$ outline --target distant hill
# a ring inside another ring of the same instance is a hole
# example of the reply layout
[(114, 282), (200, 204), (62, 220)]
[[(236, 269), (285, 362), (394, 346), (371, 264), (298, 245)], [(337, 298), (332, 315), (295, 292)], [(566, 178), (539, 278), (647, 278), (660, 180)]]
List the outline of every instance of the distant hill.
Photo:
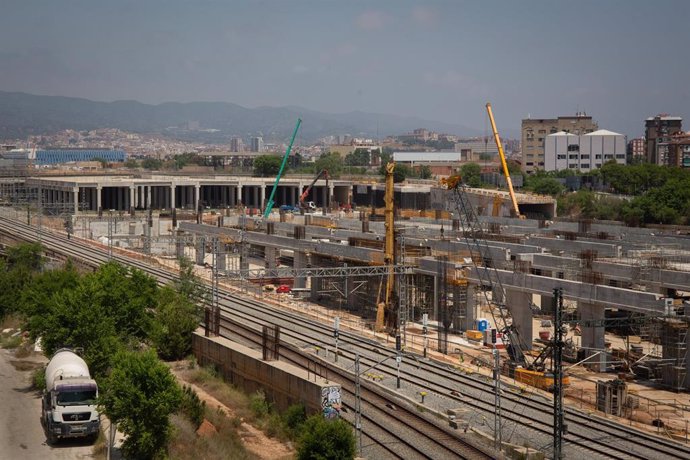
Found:
[(262, 133), (266, 141), (284, 141), (290, 137), (298, 116), (302, 117), (303, 123), (300, 132), (300, 140), (310, 142), (324, 136), (350, 134), (357, 137), (375, 137), (378, 129), (378, 137), (400, 134), (422, 127), (439, 132), (467, 136), (482, 135), (479, 131), (463, 126), (411, 117), (360, 112), (333, 114), (319, 112), (297, 107), (261, 107), (250, 109), (232, 103), (218, 102), (167, 103), (152, 105), (131, 101), (99, 102), (78, 98), (33, 95), (24, 93), (0, 91), (0, 138), (23, 138), (31, 134), (48, 134), (65, 129), (86, 130), (101, 128), (115, 128), (127, 131), (143, 133), (158, 133), (181, 139), (211, 142), (225, 142), (235, 135), (244, 136)]

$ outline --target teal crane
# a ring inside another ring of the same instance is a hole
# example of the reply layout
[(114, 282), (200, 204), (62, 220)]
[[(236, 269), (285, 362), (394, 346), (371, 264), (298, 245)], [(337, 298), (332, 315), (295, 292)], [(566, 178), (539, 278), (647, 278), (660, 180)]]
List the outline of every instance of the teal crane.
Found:
[(301, 118), (298, 118), (292, 137), (284, 156), (282, 160), (282, 163), (278, 173), (269, 198), (267, 202), (263, 215), (264, 220), (269, 216), (274, 204), (274, 197), (277, 190), (278, 184), (284, 170), (296, 136), (302, 121)]

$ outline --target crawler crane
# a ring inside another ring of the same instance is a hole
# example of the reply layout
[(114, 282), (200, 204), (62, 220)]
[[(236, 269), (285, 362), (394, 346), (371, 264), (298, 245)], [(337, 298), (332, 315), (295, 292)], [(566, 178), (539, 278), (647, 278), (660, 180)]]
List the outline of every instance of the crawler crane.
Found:
[[(483, 290), (487, 303), (496, 308), (491, 308), (491, 313), (497, 329), (502, 333), (510, 361), (509, 366), (509, 375), (519, 381), (523, 383), (547, 390), (552, 390), (554, 381), (552, 374), (546, 371), (545, 362), (551, 354), (551, 344), (534, 360), (531, 356), (529, 361), (524, 351), (527, 347), (515, 326), (508, 321), (506, 310), (506, 304), (509, 300), (506, 296), (506, 291), (502, 285), (498, 272), (491, 262), (491, 256), (487, 243), (482, 237), (483, 231), (477, 215), (467, 193), (466, 186), (458, 174), (441, 180), (442, 185), (447, 186), (463, 227), (466, 241), (481, 286), (490, 290)], [(566, 376), (563, 380), (566, 386), (569, 382)]]

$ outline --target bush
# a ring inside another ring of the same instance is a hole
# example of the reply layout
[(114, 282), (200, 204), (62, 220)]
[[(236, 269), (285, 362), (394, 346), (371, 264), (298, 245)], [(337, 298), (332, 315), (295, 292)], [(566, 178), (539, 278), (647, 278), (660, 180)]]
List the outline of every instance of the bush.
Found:
[(348, 460), (355, 458), (356, 446), (356, 442), (353, 430), (349, 424), (342, 419), (328, 420), (324, 419), (322, 415), (317, 414), (308, 418), (305, 423), (298, 444), (296, 459), (300, 460), (313, 459), (321, 459)]
[(182, 398), (180, 406), (180, 412), (185, 415), (196, 428), (197, 428), (203, 423), (206, 405), (204, 401), (201, 401), (196, 392), (189, 386), (184, 385), (182, 391)]
[(32, 388), (36, 390), (43, 391), (46, 387), (45, 372), (45, 368), (40, 368), (33, 371), (32, 376)]
[(254, 416), (258, 419), (265, 417), (270, 412), (270, 406), (265, 397), (265, 393), (261, 390), (259, 390), (250, 397), (250, 408)]
[(306, 408), (301, 404), (297, 404), (289, 407), (287, 409), (283, 414), (283, 421), (286, 430), (290, 438), (294, 440), (299, 438), (303, 426), (306, 419)]

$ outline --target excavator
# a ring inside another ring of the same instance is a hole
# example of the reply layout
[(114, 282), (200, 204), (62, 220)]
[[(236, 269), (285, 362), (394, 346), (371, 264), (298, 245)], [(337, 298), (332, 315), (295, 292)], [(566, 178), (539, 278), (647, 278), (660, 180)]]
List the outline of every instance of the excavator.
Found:
[[(503, 333), (503, 338), (509, 358), (509, 375), (519, 382), (552, 392), (554, 384), (553, 374), (546, 369), (546, 361), (551, 356), (553, 349), (553, 343), (548, 344), (539, 356), (534, 358), (525, 354), (527, 347), (515, 326), (508, 321), (506, 310), (507, 297), (506, 291), (502, 285), (497, 269), (491, 264), (486, 264), (479, 265), (479, 261), (488, 261), (492, 259), (486, 240), (482, 239), (483, 229), (467, 192), (467, 185), (462, 182), (461, 176), (455, 175), (441, 180), (441, 184), (451, 192), (451, 197), (463, 226), (468, 232), (464, 232), (465, 240), (481, 286), (489, 289), (483, 289), (486, 303), (494, 307), (491, 311), (497, 330)], [(563, 382), (564, 386), (569, 384), (569, 378), (564, 375)]]
[[(520, 213), (519, 207), (508, 168), (506, 158), (493, 115), (492, 111), (491, 104), (487, 102), (486, 108), (491, 125), (494, 138), (499, 154), (503, 171), (506, 181), (512, 204), (512, 213), (517, 217), (521, 219), (525, 219), (525, 216)], [(494, 201), (494, 215), (496, 215), (496, 205), (497, 207), (496, 201)]]
[[(313, 187), (315, 183), (323, 177), (325, 178), (326, 182), (326, 189), (328, 189), (328, 183), (329, 177), (327, 169), (322, 169), (315, 177), (313, 180), (300, 196), (298, 200), (298, 206), (302, 209), (306, 209), (305, 200)], [(327, 198), (325, 205), (326, 209), (328, 206), (328, 200)]]

